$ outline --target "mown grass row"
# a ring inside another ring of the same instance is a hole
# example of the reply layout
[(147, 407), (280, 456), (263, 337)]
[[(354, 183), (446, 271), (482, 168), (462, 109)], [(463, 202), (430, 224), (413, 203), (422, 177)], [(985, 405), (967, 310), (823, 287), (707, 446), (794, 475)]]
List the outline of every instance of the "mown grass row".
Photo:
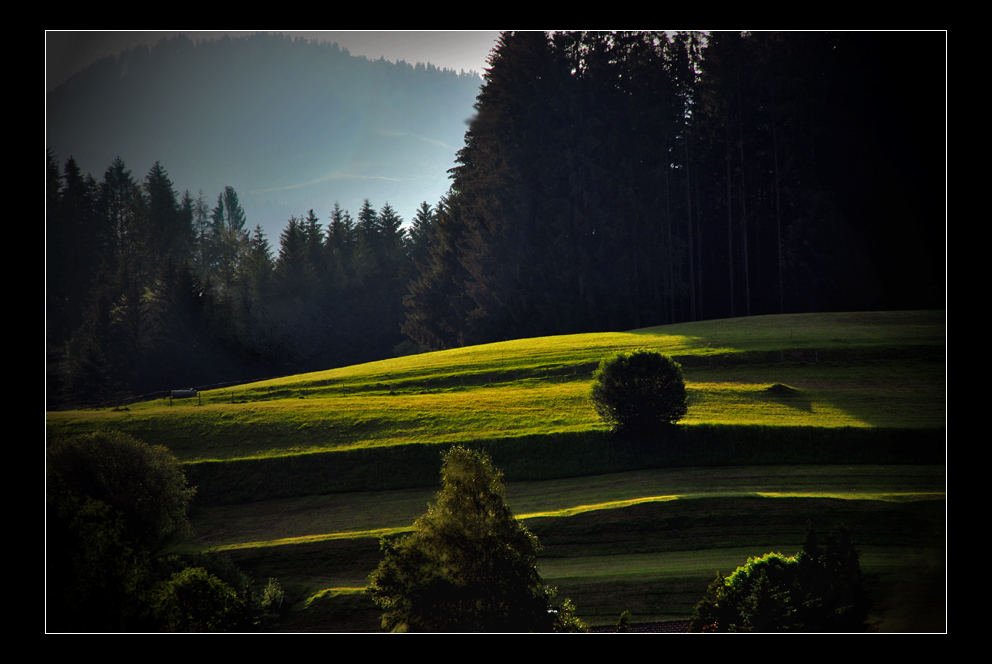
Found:
[[(923, 629), (941, 631), (945, 471), (943, 466), (835, 466), (773, 466), (641, 470), (593, 477), (507, 483), (507, 500), (514, 511), (540, 539), (544, 549), (539, 567), (544, 578), (577, 603), (582, 617), (593, 625), (611, 624), (625, 608), (639, 621), (685, 619), (717, 571), (729, 572), (748, 557), (772, 550), (793, 553), (800, 548), (808, 519), (822, 530), (845, 524), (857, 541), (872, 594), (877, 598), (876, 627), (885, 630)], [(353, 493), (204, 508), (197, 511), (198, 548), (227, 556), (262, 578), (275, 575), (291, 593), (296, 604), (281, 627), (295, 631), (371, 631), (377, 629), (378, 613), (362, 592), (366, 578), (379, 561), (378, 537), (401, 535), (425, 508), (433, 493), (425, 488), (377, 493)], [(904, 612), (911, 599), (918, 610)]]
[[(943, 493), (947, 479), (941, 465), (847, 465), (791, 465), (644, 469), (590, 476), (531, 481), (510, 481), (507, 486), (507, 502), (520, 519), (531, 519), (543, 516), (565, 517), (592, 510), (616, 509), (638, 503), (703, 497), (757, 495), (774, 496), (843, 497), (848, 499), (909, 500)], [(201, 507), (194, 512), (197, 533), (189, 543), (193, 550), (259, 546), (258, 542), (282, 543), (379, 536), (407, 529), (432, 497), (437, 486), (374, 492), (354, 492), (316, 495), (255, 502), (245, 505), (218, 505)]]
[[(639, 621), (685, 619), (717, 571), (728, 572), (748, 558), (772, 550), (790, 554), (800, 549), (808, 520), (822, 530), (846, 525), (857, 542), (869, 587), (877, 601), (875, 620), (885, 629), (942, 629), (944, 550), (943, 500), (896, 501), (824, 498), (765, 498), (754, 496), (707, 496), (667, 501), (639, 502), (635, 505), (526, 519), (527, 526), (538, 536), (544, 549), (538, 566), (545, 580), (559, 588), (561, 596), (574, 599), (582, 616), (591, 624), (609, 624), (626, 608)], [(356, 537), (232, 549), (214, 554), (227, 556), (256, 574), (278, 577), (294, 598), (296, 607), (283, 626), (288, 629), (343, 631), (375, 631), (378, 615), (360, 591), (380, 557), (376, 537)], [(917, 593), (917, 610), (908, 612), (914, 623), (894, 624), (893, 609), (900, 608), (895, 600)]]
[[(944, 432), (937, 430), (696, 425), (675, 428), (662, 441), (622, 440), (605, 431), (460, 441), (465, 446), (486, 451), (509, 480), (530, 480), (597, 475), (646, 468), (791, 464), (935, 464), (944, 462)], [(361, 448), (336, 452), (261, 458), (237, 462), (202, 462), (184, 466), (190, 483), (198, 487), (196, 505), (243, 502), (352, 491), (369, 491), (436, 486), (442, 453), (450, 445), (434, 443)]]

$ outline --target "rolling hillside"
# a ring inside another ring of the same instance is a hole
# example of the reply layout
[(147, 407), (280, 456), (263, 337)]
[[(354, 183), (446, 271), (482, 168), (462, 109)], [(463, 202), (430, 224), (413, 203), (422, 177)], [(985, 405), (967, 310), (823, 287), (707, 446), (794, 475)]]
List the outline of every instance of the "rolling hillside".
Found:
[[(809, 518), (826, 528), (843, 523), (853, 530), (870, 585), (877, 597), (875, 624), (880, 630), (940, 630), (945, 526), (945, 320), (943, 312), (887, 312), (770, 316), (691, 323), (617, 333), (596, 333), (518, 340), (419, 355), (205, 391), (194, 399), (153, 401), (116, 409), (47, 413), (51, 436), (111, 427), (172, 448), (199, 489), (194, 515), (196, 535), (179, 550), (229, 556), (257, 579), (279, 577), (296, 603), (283, 628), (294, 631), (374, 631), (378, 617), (360, 590), (378, 559), (377, 538), (407, 529), (436, 490), (440, 451), (452, 442), (485, 448), (507, 475), (509, 504), (545, 545), (541, 573), (576, 602), (581, 616), (592, 624), (611, 624), (626, 607), (637, 620), (685, 619), (717, 569), (727, 573), (749, 556), (775, 549), (797, 551)], [(615, 439), (597, 419), (588, 399), (592, 370), (610, 352), (634, 348), (658, 349), (682, 361), (691, 403), (677, 439), (651, 446)], [(922, 615), (896, 616), (905, 607), (928, 606)]]

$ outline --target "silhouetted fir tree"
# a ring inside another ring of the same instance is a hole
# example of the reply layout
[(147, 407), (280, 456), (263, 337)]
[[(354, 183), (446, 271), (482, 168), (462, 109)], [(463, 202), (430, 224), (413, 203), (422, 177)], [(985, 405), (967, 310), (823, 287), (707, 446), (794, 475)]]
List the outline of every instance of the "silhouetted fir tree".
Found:
[(83, 175), (73, 158), (68, 158), (61, 173), (53, 154), (49, 153), (48, 208), (46, 212), (46, 251), (48, 314), (48, 333), (52, 343), (58, 344), (66, 340), (81, 323), (89, 300), (92, 286), (98, 277), (110, 238), (105, 218), (98, 211), (98, 188), (92, 177)]
[(301, 344), (299, 340), (303, 331), (300, 327), (304, 316), (304, 298), (308, 284), (307, 251), (307, 242), (306, 233), (302, 220), (292, 215), (281, 233), (279, 249), (273, 273), (273, 307), (274, 325), (284, 350), (284, 354), (290, 357), (294, 363), (298, 361), (298, 355)]
[(215, 262), (210, 272), (216, 276), (216, 284), (222, 296), (233, 287), (239, 262), (247, 245), (248, 235), (246, 228), (246, 216), (236, 192), (233, 187), (227, 186), (218, 196), (217, 203), (211, 212), (211, 222), (210, 243), (212, 247), (212, 257)]
[(374, 270), (375, 263), (379, 255), (379, 236), (378, 213), (369, 199), (364, 199), (362, 204), (356, 216), (355, 226), (358, 263), (358, 271), (365, 280)]
[(178, 264), (187, 261), (191, 243), (192, 226), (182, 214), (172, 182), (167, 173), (159, 162), (155, 162), (145, 178), (143, 188), (147, 204), (146, 231), (148, 235), (146, 243), (148, 253), (156, 257), (156, 261), (171, 261)]
[(196, 223), (196, 203), (189, 191), (185, 189), (179, 201), (179, 226), (182, 230), (184, 236), (183, 240), (185, 245), (182, 260), (189, 265), (191, 269), (195, 269), (196, 259), (196, 253), (198, 249), (198, 237)]
[(435, 212), (429, 203), (423, 201), (418, 208), (407, 232), (407, 252), (414, 266), (426, 265), (428, 258), (428, 252), (430, 237), (435, 219)]
[[(385, 203), (376, 216), (376, 233), (378, 237), (379, 253), (379, 259), (384, 267), (393, 267), (401, 269), (405, 268), (405, 261), (406, 235), (402, 225), (403, 220), (389, 204)], [(402, 279), (407, 275), (401, 274), (397, 275)]]
[(256, 225), (249, 239), (247, 248), (239, 266), (238, 278), (236, 314), (231, 322), (238, 327), (238, 336), (247, 351), (258, 357), (267, 358), (271, 357), (274, 351), (271, 335), (271, 312), (274, 278), (274, 261), (270, 245), (260, 225)]
[(331, 211), (326, 230), (326, 237), (324, 241), (333, 293), (340, 293), (348, 289), (354, 277), (356, 234), (354, 223), (348, 211), (341, 208), (339, 204), (335, 203)]
[(99, 204), (101, 213), (105, 218), (111, 233), (111, 244), (109, 253), (111, 257), (111, 269), (116, 270), (118, 282), (140, 281), (145, 276), (144, 271), (151, 266), (145, 260), (147, 234), (144, 227), (144, 212), (145, 202), (140, 188), (122, 160), (118, 156), (105, 172), (103, 180), (100, 184)]
[(205, 281), (211, 273), (212, 267), (215, 263), (215, 248), (212, 241), (211, 232), (211, 226), (210, 209), (201, 190), (193, 202), (191, 223), (194, 241), (193, 242), (192, 263), (194, 267), (194, 272), (201, 281)]
[(445, 196), (437, 205), (434, 212), (434, 221), (428, 233), (426, 261), (420, 265), (407, 287), (407, 293), (404, 299), (405, 315), (401, 331), (424, 349), (433, 350), (455, 347), (465, 343), (464, 318), (473, 305), (465, 290), (465, 284), (469, 276), (459, 260), (459, 248), (464, 236), (465, 228), (456, 209), (457, 201)]
[(325, 269), (325, 258), (323, 228), (314, 210), (310, 209), (307, 215), (302, 221), (303, 229), (306, 240), (306, 262), (315, 279), (322, 288)]
[(256, 226), (249, 240), (248, 250), (242, 272), (244, 280), (257, 301), (263, 298), (268, 292), (273, 275), (274, 261), (270, 245), (260, 224)]
[(547, 35), (538, 31), (501, 34), (476, 104), (477, 112), (466, 133), (464, 146), (457, 154), (451, 189), (466, 228), (460, 261), (469, 275), (465, 288), (475, 306), (466, 320), (464, 335), (469, 342), (482, 342), (514, 336), (529, 336), (545, 330), (547, 316), (555, 314), (541, 307), (545, 281), (555, 277), (545, 269), (548, 228), (541, 228), (547, 221), (541, 207), (547, 160), (543, 138), (553, 127), (552, 117), (542, 111), (558, 92), (552, 88), (554, 61)]

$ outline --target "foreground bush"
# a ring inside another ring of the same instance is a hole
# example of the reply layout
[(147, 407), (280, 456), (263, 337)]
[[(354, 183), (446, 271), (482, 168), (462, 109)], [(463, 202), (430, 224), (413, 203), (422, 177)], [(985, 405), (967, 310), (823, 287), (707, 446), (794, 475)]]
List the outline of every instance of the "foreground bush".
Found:
[(828, 538), (825, 547), (821, 548), (814, 529), (810, 528), (802, 551), (794, 556), (785, 556), (774, 552), (751, 558), (727, 577), (718, 576), (709, 586), (703, 599), (696, 605), (690, 631), (715, 632), (859, 632), (865, 629), (869, 603), (863, 587), (863, 580), (857, 553), (845, 529)]
[(188, 506), (193, 494), (175, 457), (164, 447), (150, 445), (124, 434), (107, 432), (54, 441), (48, 447), (46, 489), (46, 590), (47, 627), (53, 631), (124, 631), (148, 629), (149, 623), (147, 595), (155, 580), (154, 559), (170, 539), (189, 531)]
[(159, 586), (153, 596), (152, 607), (160, 628), (172, 632), (214, 632), (247, 630), (253, 624), (250, 607), (231, 586), (202, 567), (188, 567), (172, 575), (170, 579)]
[(673, 424), (685, 416), (687, 409), (687, 395), (681, 366), (672, 359), (657, 352), (641, 350), (628, 353), (619, 353), (603, 360), (594, 374), (594, 379), (591, 396), (596, 412), (618, 433), (637, 435), (648, 435), (667, 425)]
[(416, 520), (413, 533), (396, 540), (381, 540), (384, 558), (369, 579), (368, 593), (382, 610), (382, 628), (392, 631), (441, 632), (529, 632), (582, 630), (569, 601), (556, 608), (550, 603), (555, 591), (544, 584), (535, 566), (539, 544), (535, 536), (518, 522), (505, 503), (501, 474), (486, 455), (455, 446), (443, 456), (442, 487), (427, 512)]
[(90, 499), (106, 505), (120, 521), (130, 545), (143, 549), (157, 549), (175, 536), (181, 536), (189, 532), (188, 511), (195, 489), (189, 487), (181, 466), (176, 457), (165, 446), (148, 444), (124, 433), (108, 431), (52, 441), (48, 449), (48, 470), (50, 480), (57, 479), (66, 489), (82, 499)]

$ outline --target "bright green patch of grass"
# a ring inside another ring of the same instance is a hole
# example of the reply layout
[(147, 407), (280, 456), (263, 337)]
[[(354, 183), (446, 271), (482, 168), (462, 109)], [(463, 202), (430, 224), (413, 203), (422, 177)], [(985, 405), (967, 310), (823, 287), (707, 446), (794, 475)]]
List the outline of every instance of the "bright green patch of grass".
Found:
[[(54, 412), (47, 415), (52, 433), (74, 433), (115, 427), (149, 442), (169, 446), (182, 461), (252, 458), (414, 442), (444, 442), (603, 429), (588, 398), (592, 371), (600, 359), (620, 349), (647, 348), (701, 361), (685, 368), (690, 407), (684, 423), (723, 423), (837, 427), (850, 426), (943, 427), (944, 363), (938, 351), (945, 343), (942, 312), (888, 312), (880, 313), (765, 316), (681, 324), (621, 333), (591, 333), (517, 340), (403, 357), (202, 392), (198, 400), (158, 400), (116, 409)], [(790, 361), (789, 351), (810, 348), (854, 353), (853, 360), (828, 363)], [(885, 360), (875, 350), (937, 348), (937, 358)], [(748, 353), (778, 351), (743, 364), (726, 359)], [(784, 396), (766, 390), (777, 383), (795, 387), (794, 394)]]
[[(69, 412), (48, 414), (52, 431), (71, 432), (115, 427), (149, 442), (167, 445), (183, 461), (221, 460), (308, 453), (410, 443), (436, 443), (605, 429), (589, 401), (590, 378), (558, 382), (523, 381), (519, 383), (423, 394), (329, 396), (223, 405), (183, 406), (136, 409), (128, 412)], [(836, 427), (942, 427), (945, 421), (943, 367), (927, 364), (913, 380), (887, 379), (899, 365), (887, 363), (818, 373), (817, 368), (756, 368), (751, 376), (740, 369), (723, 380), (714, 380), (713, 371), (686, 370), (689, 407), (684, 424), (731, 424)], [(796, 387), (795, 394), (784, 396), (767, 391), (780, 381)]]

